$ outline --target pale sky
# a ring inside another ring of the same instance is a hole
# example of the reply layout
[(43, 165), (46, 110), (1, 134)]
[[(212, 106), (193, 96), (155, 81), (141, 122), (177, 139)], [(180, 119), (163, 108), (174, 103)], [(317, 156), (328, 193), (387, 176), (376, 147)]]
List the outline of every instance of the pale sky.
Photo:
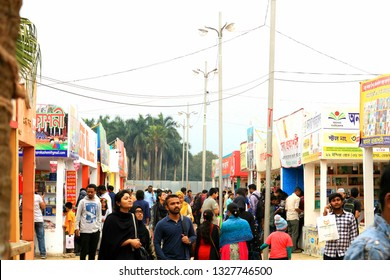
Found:
[[(38, 89), (38, 103), (57, 104), (66, 108), (70, 104), (77, 104), (82, 118), (96, 118), (100, 115), (118, 115), (123, 118), (137, 118), (139, 114), (156, 116), (161, 112), (166, 116), (170, 115), (180, 124), (184, 117), (177, 113), (183, 111), (198, 112), (190, 116), (189, 142), (192, 146), (191, 153), (202, 152), (204, 77), (193, 74), (192, 69), (204, 69), (207, 60), (209, 71), (217, 67), (218, 63), (217, 33), (211, 30), (206, 36), (199, 36), (198, 28), (209, 26), (218, 29), (218, 16), (221, 11), (223, 23), (235, 23), (235, 32), (224, 30), (222, 50), (223, 100), (223, 154), (227, 155), (240, 147), (240, 143), (246, 140), (246, 130), (252, 123), (259, 131), (266, 131), (269, 61), (270, 6), (268, 0), (217, 1), (213, 0), (144, 0), (140, 1), (120, 0), (42, 0), (38, 1), (24, 0), (20, 16), (28, 18), (36, 25), (42, 53), (42, 84)], [(359, 81), (373, 78), (380, 74), (389, 73), (390, 57), (388, 36), (390, 0), (276, 0), (275, 86), (274, 99), (274, 120), (289, 114), (301, 108), (310, 111), (323, 107), (359, 106)], [(208, 82), (207, 131), (207, 149), (218, 155), (218, 75), (210, 75)], [(183, 133), (182, 128), (178, 128), (179, 134)]]

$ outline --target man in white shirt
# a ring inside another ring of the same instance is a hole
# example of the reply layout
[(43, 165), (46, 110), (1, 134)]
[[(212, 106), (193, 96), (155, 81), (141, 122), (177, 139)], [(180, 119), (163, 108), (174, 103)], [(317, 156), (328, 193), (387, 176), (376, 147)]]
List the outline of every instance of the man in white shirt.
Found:
[(44, 222), (42, 212), (46, 207), (46, 205), (44, 199), (44, 195), (43, 193), (41, 197), (39, 194), (34, 194), (34, 228), (38, 243), (38, 247), (40, 252), (41, 259), (46, 259), (46, 254), (44, 228)]
[(149, 209), (150, 211), (152, 207), (156, 201), (156, 197), (154, 192), (153, 190), (153, 186), (151, 185), (149, 185), (147, 189), (144, 193), (144, 200), (148, 202), (149, 204)]
[(293, 242), (293, 253), (300, 253), (301, 251), (297, 246), (298, 241), (299, 227), (299, 213), (303, 212), (303, 210), (299, 209), (300, 198), (302, 191), (300, 187), (296, 187), (294, 191), (291, 195), (287, 197), (286, 202), (286, 214), (288, 226), (288, 233), (291, 237)]

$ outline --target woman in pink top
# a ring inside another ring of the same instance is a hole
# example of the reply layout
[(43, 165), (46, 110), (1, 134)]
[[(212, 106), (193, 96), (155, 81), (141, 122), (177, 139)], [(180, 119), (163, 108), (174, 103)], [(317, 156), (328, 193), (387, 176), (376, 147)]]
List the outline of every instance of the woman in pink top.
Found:
[(269, 246), (271, 247), (269, 260), (291, 260), (291, 255), (293, 244), (290, 235), (285, 232), (287, 228), (287, 224), (286, 220), (279, 215), (275, 215), (274, 219), (275, 221), (276, 231), (271, 233), (266, 240), (265, 243), (260, 246), (260, 250), (262, 250)]

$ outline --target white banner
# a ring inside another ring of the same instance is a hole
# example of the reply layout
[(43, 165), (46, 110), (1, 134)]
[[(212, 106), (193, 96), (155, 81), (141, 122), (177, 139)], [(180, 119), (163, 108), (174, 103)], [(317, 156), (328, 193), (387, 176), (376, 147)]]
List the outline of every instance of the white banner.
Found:
[(280, 157), (282, 167), (288, 168), (293, 167), (299, 167), (302, 163), (303, 134), (304, 111), (301, 109), (289, 115), (274, 121), (274, 126), (276, 130), (276, 135), (278, 142)]

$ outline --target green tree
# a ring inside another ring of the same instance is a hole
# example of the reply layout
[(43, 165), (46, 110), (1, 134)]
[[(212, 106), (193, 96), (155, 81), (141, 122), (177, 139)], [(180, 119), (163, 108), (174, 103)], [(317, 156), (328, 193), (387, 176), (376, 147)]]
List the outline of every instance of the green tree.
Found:
[[(202, 164), (203, 154), (204, 153), (200, 152), (199, 153), (193, 156), (189, 162), (189, 167), (191, 171), (189, 175), (189, 180), (192, 181), (202, 181)], [(210, 151), (206, 151), (206, 161), (205, 176), (205, 180), (207, 181), (211, 181), (212, 161), (213, 159), (217, 159), (218, 155), (214, 154)]]

